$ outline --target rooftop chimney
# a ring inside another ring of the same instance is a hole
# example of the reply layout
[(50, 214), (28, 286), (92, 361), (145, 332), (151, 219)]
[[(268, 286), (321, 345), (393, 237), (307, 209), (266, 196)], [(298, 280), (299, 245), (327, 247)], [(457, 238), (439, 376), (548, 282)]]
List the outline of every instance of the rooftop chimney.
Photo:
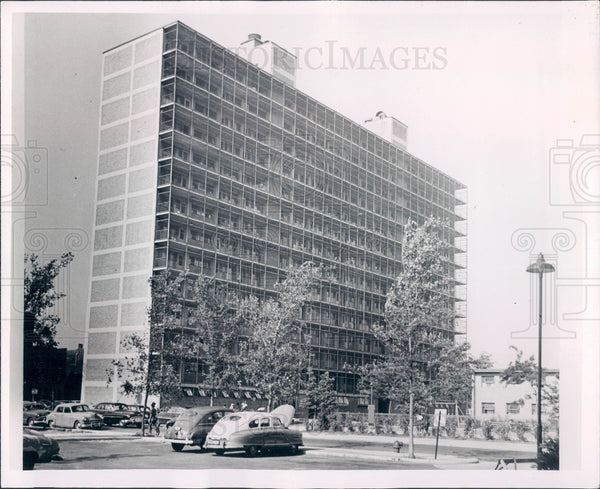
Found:
[(295, 79), (297, 60), (296, 56), (271, 41), (263, 41), (261, 35), (257, 33), (250, 33), (247, 40), (241, 43), (241, 49), (237, 52), (245, 59), (270, 73), (279, 80), (291, 86), (295, 86)]
[(374, 118), (365, 120), (365, 127), (396, 146), (402, 149), (406, 149), (407, 145), (407, 126), (393, 117), (387, 115), (382, 111), (378, 111)]

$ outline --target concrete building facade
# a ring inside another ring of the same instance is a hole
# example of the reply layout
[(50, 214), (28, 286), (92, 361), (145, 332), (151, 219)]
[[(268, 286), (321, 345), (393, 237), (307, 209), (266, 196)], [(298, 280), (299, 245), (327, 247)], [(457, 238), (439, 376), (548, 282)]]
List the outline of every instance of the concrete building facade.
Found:
[[(500, 379), (504, 370), (490, 368), (475, 370), (474, 377), (471, 410), (473, 418), (481, 420), (501, 419), (526, 420), (533, 421), (537, 420), (536, 399), (536, 389), (531, 383), (525, 382), (518, 384), (507, 384)], [(544, 374), (543, 386), (558, 382), (558, 370), (543, 370)], [(548, 414), (548, 406), (542, 403), (542, 414), (545, 418)]]
[[(120, 397), (117, 385), (106, 386), (106, 370), (113, 360), (125, 354), (119, 346), (124, 335), (147, 328), (146, 312), (150, 299), (147, 279), (161, 269), (211, 276), (241, 297), (253, 295), (263, 298), (273, 295), (275, 283), (285, 278), (287, 267), (309, 261), (325, 265), (328, 273), (303, 314), (311, 340), (313, 368), (334, 375), (340, 406), (350, 410), (366, 406), (368, 397), (358, 392), (356, 376), (348, 368), (369, 362), (382, 353), (370, 330), (370, 325), (382, 320), (387, 290), (399, 272), (403, 227), (409, 218), (421, 223), (430, 214), (447, 220), (443, 238), (451, 244), (444, 270), (454, 285), (448, 294), (459, 315), (452, 332), (466, 333), (466, 189), (462, 184), (405, 151), (406, 125), (399, 135), (405, 142), (387, 140), (296, 89), (288, 53), (280, 53), (281, 47), (251, 35), (250, 46), (270, 46), (272, 74), (178, 22), (105, 52), (93, 259), (82, 398), (89, 402), (110, 401)], [(184, 359), (181, 368), (182, 388), (190, 397), (203, 397), (201, 361)]]

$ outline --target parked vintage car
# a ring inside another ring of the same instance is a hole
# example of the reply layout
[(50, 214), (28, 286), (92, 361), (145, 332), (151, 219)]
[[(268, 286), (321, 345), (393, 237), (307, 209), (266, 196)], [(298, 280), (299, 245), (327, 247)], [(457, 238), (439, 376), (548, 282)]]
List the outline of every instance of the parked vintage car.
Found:
[(52, 410), (58, 406), (59, 404), (74, 403), (80, 403), (80, 401), (78, 400), (54, 400), (50, 409)]
[(23, 428), (23, 470), (32, 470), (36, 463), (43, 463), (48, 462), (57, 457), (60, 450), (58, 442), (52, 438), (46, 436), (34, 430)]
[(227, 451), (245, 451), (247, 455), (254, 456), (261, 452), (276, 448), (288, 448), (294, 453), (299, 452), (299, 447), (303, 445), (302, 436), (300, 432), (289, 430), (288, 427), (292, 420), (295, 410), (292, 405), (283, 405), (269, 413), (257, 411), (245, 411), (237, 412), (227, 415), (214, 426), (207, 436), (205, 445), (205, 449), (215, 451), (217, 455), (222, 455)]
[(167, 427), (173, 424), (174, 420), (187, 409), (183, 407), (172, 406), (164, 410), (159, 411), (157, 414), (157, 418), (159, 425), (165, 424)]
[(104, 424), (108, 426), (112, 425), (127, 426), (132, 425), (137, 426), (141, 426), (142, 420), (142, 416), (141, 411), (128, 405), (123, 403), (103, 402), (95, 405), (93, 411), (99, 414), (103, 417)]
[(128, 405), (130, 409), (139, 411), (140, 413), (144, 412), (145, 414), (144, 418), (148, 419), (150, 415), (150, 407), (145, 407), (142, 405), (131, 404), (129, 405)]
[(214, 425), (227, 414), (233, 411), (224, 407), (199, 407), (188, 409), (180, 414), (175, 420), (173, 425), (166, 430), (165, 439), (170, 440), (173, 450), (180, 452), (186, 445), (203, 447), (207, 435)]
[(51, 412), (46, 416), (49, 428), (61, 427), (78, 429), (81, 428), (90, 428), (101, 429), (103, 422), (102, 416), (90, 409), (87, 404), (75, 403), (60, 404)]
[(50, 400), (44, 399), (40, 399), (36, 401), (34, 401), (40, 403), (46, 406), (46, 409), (51, 410), (52, 408), (52, 401)]
[(37, 402), (27, 401), (23, 401), (23, 424), (31, 427), (38, 425), (46, 425), (46, 415), (50, 412), (44, 404)]

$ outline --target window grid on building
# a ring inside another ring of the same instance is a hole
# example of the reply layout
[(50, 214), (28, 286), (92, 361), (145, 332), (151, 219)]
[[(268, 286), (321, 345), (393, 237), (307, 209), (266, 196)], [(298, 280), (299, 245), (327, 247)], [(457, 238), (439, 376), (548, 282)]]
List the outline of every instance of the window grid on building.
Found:
[[(274, 295), (274, 285), (285, 278), (288, 267), (310, 261), (323, 265), (326, 273), (303, 312), (312, 349), (311, 359), (314, 369), (332, 372), (339, 393), (357, 393), (357, 377), (349, 371), (378, 357), (383, 351), (370, 332), (370, 325), (382, 321), (387, 291), (401, 269), (401, 243), (404, 225), (410, 218), (420, 223), (431, 214), (447, 221), (441, 237), (451, 245), (445, 258), (444, 273), (452, 281), (447, 293), (448, 304), (462, 303), (457, 290), (466, 284), (465, 245), (455, 245), (466, 238), (465, 216), (457, 209), (466, 207), (461, 184), (404, 151), (178, 22), (163, 29), (159, 125), (153, 270), (170, 269), (211, 276), (242, 297), (252, 294), (264, 298)], [(184, 384), (195, 385), (202, 379), (202, 364), (185, 361), (181, 371)], [(444, 326), (451, 335), (455, 325), (449, 324)], [(456, 306), (464, 319), (465, 308)]]

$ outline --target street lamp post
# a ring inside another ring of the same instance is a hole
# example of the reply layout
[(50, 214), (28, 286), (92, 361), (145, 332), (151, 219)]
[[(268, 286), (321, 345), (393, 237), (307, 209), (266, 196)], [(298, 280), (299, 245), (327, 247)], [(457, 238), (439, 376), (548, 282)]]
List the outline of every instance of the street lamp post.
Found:
[(540, 466), (542, 451), (542, 420), (541, 416), (542, 410), (542, 313), (543, 309), (542, 302), (542, 294), (543, 274), (554, 272), (555, 270), (554, 266), (544, 261), (543, 253), (539, 253), (538, 257), (536, 262), (528, 266), (526, 270), (529, 273), (537, 273), (539, 278), (539, 305), (538, 328), (538, 370), (537, 415), (537, 467), (540, 471)]

